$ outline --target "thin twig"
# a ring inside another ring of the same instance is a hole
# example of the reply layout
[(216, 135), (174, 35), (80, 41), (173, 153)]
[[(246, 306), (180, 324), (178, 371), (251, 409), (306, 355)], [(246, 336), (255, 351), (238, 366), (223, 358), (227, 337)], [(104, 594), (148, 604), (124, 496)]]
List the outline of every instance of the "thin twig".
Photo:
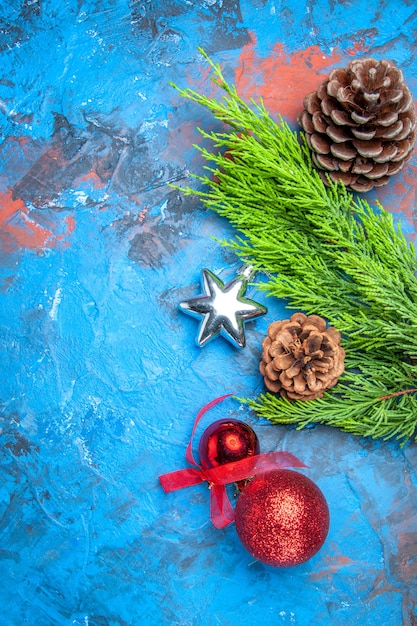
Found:
[(379, 397), (378, 400), (380, 401), (389, 399), (403, 395), (407, 393), (412, 393), (417, 392), (417, 388), (411, 388), (413, 389), (408, 389), (395, 392), (394, 393)]

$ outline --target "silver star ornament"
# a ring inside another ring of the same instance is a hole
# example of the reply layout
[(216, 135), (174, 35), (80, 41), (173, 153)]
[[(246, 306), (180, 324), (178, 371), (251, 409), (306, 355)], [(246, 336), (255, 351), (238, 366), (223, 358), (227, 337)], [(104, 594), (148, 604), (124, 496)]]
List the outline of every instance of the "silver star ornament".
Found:
[(247, 273), (243, 273), (226, 285), (214, 274), (209, 269), (202, 269), (202, 286), (205, 294), (180, 303), (180, 308), (184, 313), (202, 319), (196, 341), (201, 348), (211, 340), (221, 335), (236, 347), (241, 348), (246, 344), (244, 328), (244, 323), (263, 315), (267, 312), (267, 308), (260, 304), (245, 297), (247, 286)]

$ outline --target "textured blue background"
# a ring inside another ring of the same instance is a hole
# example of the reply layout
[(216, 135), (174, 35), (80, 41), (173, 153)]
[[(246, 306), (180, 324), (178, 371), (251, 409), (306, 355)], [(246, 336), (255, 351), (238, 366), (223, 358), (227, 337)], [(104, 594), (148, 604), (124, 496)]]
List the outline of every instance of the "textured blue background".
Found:
[[(200, 172), (202, 164), (192, 143), (199, 140), (196, 126), (214, 127), (207, 112), (181, 100), (168, 81), (210, 92), (207, 68), (196, 48), (201, 44), (246, 97), (263, 96), (268, 107), (294, 123), (304, 95), (316, 86), (333, 66), (346, 64), (351, 58), (372, 55), (396, 60), (417, 98), (417, 13), (412, 0), (240, 0), (3, 0), (0, 7), (0, 221), (1, 279), (0, 316), (1, 362), (0, 601), (2, 626), (124, 626), (128, 625), (249, 626), (256, 624), (416, 626), (417, 622), (417, 445), (374, 442), (320, 427), (299, 431), (262, 422), (230, 398), (205, 416), (200, 428), (225, 415), (245, 420), (256, 429), (263, 451), (287, 449), (311, 467), (307, 473), (323, 490), (331, 511), (331, 529), (324, 547), (309, 563), (282, 571), (255, 562), (239, 543), (233, 524), (220, 532), (208, 522), (208, 491), (203, 485), (167, 495), (158, 485), (159, 474), (185, 466), (184, 453), (196, 413), (206, 402), (226, 392), (254, 397), (262, 388), (258, 367), (261, 341), (270, 322), (286, 315), (282, 303), (267, 301), (256, 289), (247, 294), (268, 305), (268, 315), (247, 326), (247, 347), (239, 352), (221, 338), (202, 349), (195, 347), (196, 321), (178, 312), (178, 303), (199, 293), (200, 270), (206, 266), (225, 280), (234, 276), (240, 264), (211, 238), (231, 235), (229, 225), (168, 186), (168, 182), (185, 181), (188, 170)], [(411, 241), (415, 238), (416, 157), (389, 186), (375, 194), (401, 221)]]

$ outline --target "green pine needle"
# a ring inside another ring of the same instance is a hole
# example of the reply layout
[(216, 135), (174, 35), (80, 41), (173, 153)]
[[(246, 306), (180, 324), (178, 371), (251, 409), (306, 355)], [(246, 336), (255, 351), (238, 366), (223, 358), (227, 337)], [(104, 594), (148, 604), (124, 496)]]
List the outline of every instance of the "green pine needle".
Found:
[(206, 132), (200, 129), (201, 135), (213, 143), (212, 151), (196, 146), (207, 162), (205, 176), (193, 176), (200, 184), (199, 189), (183, 188), (183, 194), (199, 196), (204, 206), (227, 218), (238, 233), (233, 240), (220, 242), (259, 270), (268, 274), (270, 280), (262, 285), (268, 295), (286, 300), (290, 308), (323, 316), (343, 334), (342, 344), (346, 351), (346, 370), (338, 384), (320, 399), (309, 401), (290, 401), (270, 393), (261, 394), (256, 400), (244, 400), (259, 415), (274, 423), (295, 424), (300, 428), (312, 423), (326, 424), (356, 435), (387, 439), (394, 437), (405, 443), (412, 438), (417, 439), (417, 258), (391, 214), (381, 206), (373, 208), (362, 198), (357, 198), (343, 186), (331, 182), (326, 186), (313, 166), (304, 136), (292, 131), (283, 119), (273, 120), (261, 102), (246, 104), (224, 78), (219, 65), (215, 64), (200, 50), (214, 71), (211, 80), (225, 92), (221, 99), (210, 98), (191, 89), (176, 88), (182, 96), (203, 106), (228, 127), (224, 132)]

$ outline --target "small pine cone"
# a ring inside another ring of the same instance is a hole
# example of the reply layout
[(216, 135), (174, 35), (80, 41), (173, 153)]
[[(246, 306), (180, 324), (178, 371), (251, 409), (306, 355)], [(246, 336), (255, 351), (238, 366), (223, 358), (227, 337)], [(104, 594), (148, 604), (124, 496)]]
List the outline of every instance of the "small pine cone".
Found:
[(334, 69), (316, 91), (308, 95), (304, 101), (304, 109), (298, 121), (305, 132), (307, 142), (311, 150), (313, 162), (320, 171), (323, 181), (327, 183), (327, 175), (334, 181), (340, 181), (356, 192), (366, 192), (375, 187), (387, 184), (391, 175), (398, 173), (412, 154), (416, 135), (416, 114), (412, 95), (403, 81), (402, 72), (391, 61), (368, 58), (353, 61), (345, 68)]
[(340, 333), (334, 328), (326, 328), (326, 321), (318, 315), (307, 316), (302, 313), (296, 313), (288, 320), (273, 322), (268, 329), (268, 335), (263, 342), (262, 360), (260, 364), (260, 371), (264, 378), (264, 382), (268, 390), (290, 399), (303, 400), (310, 400), (322, 397), (325, 391), (335, 385), (344, 370), (344, 363), (345, 351), (340, 345)]

